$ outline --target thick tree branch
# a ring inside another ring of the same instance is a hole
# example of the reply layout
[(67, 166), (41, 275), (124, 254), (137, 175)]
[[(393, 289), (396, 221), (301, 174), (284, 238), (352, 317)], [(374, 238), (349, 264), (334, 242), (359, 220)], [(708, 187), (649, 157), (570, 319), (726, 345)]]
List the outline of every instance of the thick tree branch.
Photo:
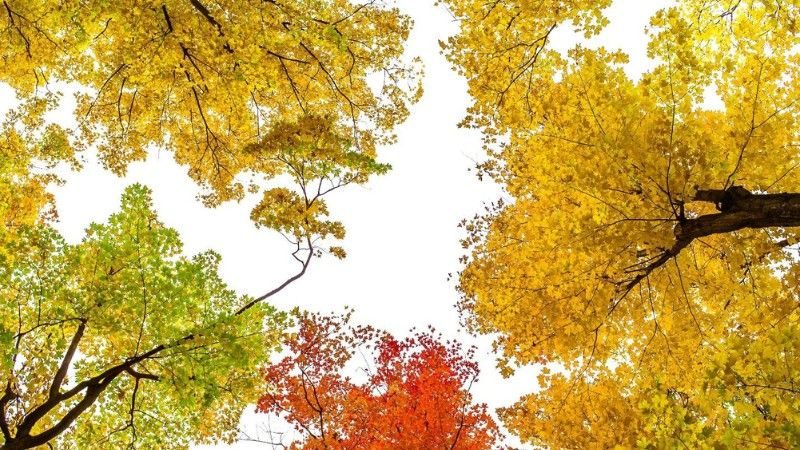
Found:
[[(204, 5), (198, 0), (190, 0), (190, 2), (195, 9), (212, 25), (217, 29), (220, 37), (226, 37), (222, 27), (222, 24), (215, 19), (208, 8)], [(235, 53), (231, 46), (229, 42), (225, 42), (223, 48), (229, 53)]]
[[(82, 381), (65, 392), (55, 391), (45, 402), (31, 411), (20, 424), (14, 437), (10, 439), (10, 432), (0, 450), (21, 450), (33, 448), (43, 445), (60, 435), (87, 409), (91, 407), (112, 381), (125, 372), (138, 380), (142, 379), (159, 380), (158, 376), (137, 371), (133, 368), (138, 364), (168, 349), (180, 346), (202, 335), (196, 331), (169, 343), (164, 343), (152, 348), (147, 352), (131, 357), (95, 376)], [(83, 396), (54, 426), (36, 435), (31, 435), (31, 431), (39, 421), (59, 405), (84, 392)], [(273, 296), (298, 279), (304, 274), (313, 256), (313, 248), (308, 236), (309, 254), (302, 262), (301, 270), (274, 289), (259, 297), (252, 300), (234, 313), (240, 315), (260, 302)], [(71, 361), (78, 343), (85, 329), (85, 325), (83, 321), (74, 337), (62, 363), (62, 367), (69, 367), (69, 362), (65, 366), (64, 361)], [(0, 405), (4, 406), (11, 399), (4, 395), (0, 400)]]
[(6, 442), (0, 449), (5, 450), (21, 450), (33, 448), (44, 445), (56, 437), (64, 431), (87, 409), (92, 405), (106, 388), (116, 377), (120, 373), (112, 373), (103, 379), (91, 384), (86, 390), (84, 397), (63, 416), (60, 421), (50, 428), (36, 435), (30, 435), (30, 429), (25, 429), (23, 435), (18, 434), (15, 438)]
[[(110, 368), (98, 375), (83, 381), (66, 392), (56, 394), (30, 412), (18, 427), (15, 439), (7, 440), (0, 450), (25, 449), (32, 448), (42, 445), (56, 437), (70, 426), (78, 416), (92, 405), (111, 382), (119, 375), (140, 362), (167, 348), (165, 345), (161, 345), (141, 355), (127, 359), (123, 362)], [(57, 424), (51, 428), (36, 435), (30, 434), (37, 423), (51, 411), (59, 405), (85, 391), (83, 398), (68, 411)]]
[(50, 389), (49, 394), (51, 398), (55, 397), (59, 394), (61, 386), (66, 376), (79, 343), (83, 336), (86, 328), (86, 321), (82, 319), (72, 339), (59, 368), (53, 378)]
[(190, 0), (190, 2), (195, 9), (212, 25), (218, 30), (220, 36), (224, 36), (224, 33), (222, 29), (222, 25), (215, 19), (208, 8), (204, 5), (198, 0)]
[(6, 416), (6, 407), (8, 403), (12, 400), (17, 397), (16, 393), (13, 390), (10, 383), (7, 383), (4, 393), (2, 397), (0, 397), (0, 429), (6, 441), (11, 440), (11, 435), (8, 424)]
[(148, 380), (159, 381), (160, 377), (152, 374), (139, 372), (130, 367), (126, 369), (125, 368), (125, 372), (133, 377), (137, 380), (142, 379), (150, 379)]
[(681, 221), (674, 227), (675, 244), (642, 267), (637, 270), (638, 274), (623, 285), (623, 297), (644, 278), (676, 256), (696, 239), (718, 234), (724, 234), (748, 228), (753, 229), (796, 227), (800, 226), (800, 193), (754, 194), (740, 186), (734, 186), (724, 190), (698, 190), (693, 200), (697, 201), (714, 203), (721, 212), (714, 214), (709, 214)]
[(676, 225), (674, 232), (677, 240), (691, 240), (715, 234), (723, 234), (747, 228), (756, 229), (778, 227), (793, 227), (800, 226), (800, 193), (758, 194), (753, 194), (741, 187), (736, 186), (723, 191), (699, 191), (696, 200), (705, 201), (711, 201), (717, 204), (721, 212), (717, 214), (710, 214), (687, 220)]

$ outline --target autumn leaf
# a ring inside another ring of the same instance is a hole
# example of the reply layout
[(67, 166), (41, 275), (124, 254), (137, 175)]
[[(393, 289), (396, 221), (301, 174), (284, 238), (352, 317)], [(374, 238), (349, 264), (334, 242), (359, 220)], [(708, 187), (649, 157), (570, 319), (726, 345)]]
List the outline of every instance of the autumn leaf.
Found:
[(211, 251), (188, 258), (182, 255), (178, 233), (160, 223), (152, 208), (149, 190), (138, 184), (125, 189), (120, 209), (104, 224), (91, 224), (82, 243), (67, 244), (48, 224), (27, 224), (16, 229), (16, 239), (4, 247), (13, 257), (0, 264), (0, 305), (5, 313), (0, 320), (1, 367), (5, 388), (0, 401), (4, 449), (29, 448), (52, 443), (85, 447), (184, 448), (192, 442), (233, 439), (239, 415), (259, 384), (252, 368), (265, 361), (276, 346), (285, 323), (284, 316), (265, 304), (248, 310), (242, 320), (230, 320), (249, 299), (238, 297), (217, 275), (220, 257)]
[[(346, 251), (331, 241), (345, 237), (342, 223), (330, 217), (325, 195), (349, 184), (360, 184), (390, 168), (377, 160), (377, 146), (394, 141), (394, 130), (421, 94), (419, 62), (401, 57), (412, 22), (389, 2), (353, 3), (347, 0), (209, 1), (93, 1), (5, 0), (1, 5), (4, 39), (0, 40), (0, 81), (10, 86), (20, 103), (6, 115), (0, 134), (0, 371), (0, 428), (4, 450), (66, 445), (81, 448), (185, 448), (192, 442), (231, 441), (244, 403), (253, 398), (257, 366), (265, 362), (283, 330), (283, 316), (265, 302), (304, 275), (313, 258), (328, 252), (341, 259)], [(285, 234), (298, 269), (275, 287), (253, 296), (236, 296), (218, 277), (219, 255), (211, 251), (186, 258), (176, 232), (159, 223), (147, 188), (136, 185), (125, 190), (121, 208), (107, 223), (91, 225), (81, 244), (67, 244), (51, 225), (57, 214), (47, 185), (60, 182), (53, 172), (63, 162), (78, 168), (81, 150), (97, 150), (105, 167), (121, 175), (152, 148), (168, 149), (203, 189), (202, 200), (209, 206), (243, 198), (246, 191), (263, 197), (250, 216), (256, 225)], [(64, 105), (64, 92), (75, 95), (74, 128), (68, 129), (47, 122), (48, 115)], [(369, 74), (384, 73), (384, 86), (367, 84)]]
[[(798, 5), (766, 0), (716, 1), (685, 0), (657, 12), (651, 19), (648, 52), (657, 65), (636, 81), (623, 72), (626, 54), (578, 45), (562, 55), (552, 49), (550, 40), (556, 27), (570, 27), (587, 36), (598, 33), (607, 21), (602, 11), (611, 1), (445, 0), (461, 23), (461, 31), (448, 41), (444, 54), (467, 79), (473, 103), (463, 124), (484, 130), (489, 157), (479, 170), (500, 183), (511, 199), (465, 224), (469, 263), (460, 276), (461, 308), (475, 331), (495, 334), (506, 364), (546, 364), (562, 368), (540, 376), (540, 389), (500, 413), (506, 425), (524, 441), (555, 448), (720, 448), (797, 447), (800, 411), (793, 368), (798, 365), (797, 250), (800, 202), (799, 160), (796, 144), (800, 63), (796, 54)], [(703, 102), (708, 92), (716, 92), (724, 107), (711, 109)]]
[[(269, 387), (258, 403), (259, 412), (281, 416), (300, 433), (302, 439), (288, 444), (294, 449), (330, 448), (335, 449), (408, 449), (431, 448), (454, 449), (488, 449), (499, 448), (501, 436), (485, 405), (473, 403), (469, 389), (478, 376), (478, 368), (471, 351), (454, 342), (443, 342), (433, 333), (419, 333), (401, 340), (369, 327), (352, 326), (349, 312), (341, 316), (326, 316), (308, 313), (295, 313), (298, 331), (283, 344), (290, 355), (266, 367), (263, 372)], [(354, 360), (367, 379), (362, 383), (355, 382), (347, 372)]]

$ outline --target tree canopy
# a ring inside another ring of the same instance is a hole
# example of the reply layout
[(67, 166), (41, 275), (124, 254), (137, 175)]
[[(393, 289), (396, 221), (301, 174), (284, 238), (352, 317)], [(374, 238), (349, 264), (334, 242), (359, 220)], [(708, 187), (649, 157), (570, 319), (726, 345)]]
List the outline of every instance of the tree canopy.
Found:
[[(446, 56), (467, 79), (474, 102), (463, 125), (485, 130), (489, 157), (480, 169), (502, 184), (509, 197), (465, 225), (470, 256), (460, 279), (463, 310), (476, 331), (498, 334), (506, 371), (518, 364), (545, 364), (537, 390), (501, 412), (505, 424), (525, 441), (560, 448), (642, 447), (647, 448), (795, 447), (800, 444), (800, 403), (795, 383), (799, 356), (797, 243), (800, 220), (800, 156), (797, 151), (799, 74), (796, 25), (800, 3), (768, 0), (685, 0), (657, 12), (650, 21), (648, 53), (656, 67), (633, 80), (622, 70), (627, 57), (623, 52), (577, 45), (564, 55), (550, 48), (551, 34), (559, 27), (570, 27), (590, 38), (607, 24), (603, 11), (611, 1), (444, 0), (462, 25), (459, 33), (444, 44)], [(704, 99), (716, 93), (723, 107), (711, 109)]]
[[(264, 375), (269, 387), (258, 403), (258, 411), (282, 417), (301, 434), (302, 438), (291, 442), (289, 448), (306, 450), (324, 448), (344, 450), (414, 449), (427, 448), (461, 450), (493, 449), (500, 440), (499, 431), (485, 404), (474, 404), (469, 390), (479, 373), (473, 354), (454, 342), (441, 342), (433, 332), (422, 332), (401, 340), (371, 327), (351, 326), (349, 313), (342, 316), (324, 316), (316, 314), (297, 313), (298, 330), (285, 341), (285, 350), (291, 354), (264, 368)], [(273, 433), (269, 442), (281, 441), (280, 435)], [(354, 373), (353, 366), (360, 367), (360, 373)]]
[[(486, 406), (474, 402), (469, 389), (479, 374), (472, 351), (428, 331), (401, 340), (373, 328), (350, 325), (350, 317), (278, 312), (266, 302), (305, 274), (313, 258), (327, 254), (344, 259), (344, 226), (329, 209), (328, 194), (390, 170), (376, 155), (421, 95), (421, 64), (403, 53), (412, 22), (387, 0), (0, 0), (0, 82), (16, 96), (0, 127), (0, 448), (185, 448), (194, 442), (233, 441), (242, 408), (258, 399), (258, 411), (280, 416), (300, 433), (291, 449), (491, 449), (504, 439)], [(540, 366), (538, 381), (514, 404), (498, 411), (503, 424), (525, 443), (552, 448), (800, 448), (800, 307), (800, 142), (799, 0), (678, 0), (656, 12), (643, 36), (653, 67), (637, 77), (626, 73), (627, 54), (583, 42), (562, 53), (552, 48), (553, 34), (567, 27), (589, 40), (609, 25), (606, 10), (613, 0), (438, 0), (459, 20), (459, 33), (440, 44), (447, 59), (467, 81), (472, 104), (461, 126), (482, 130), (488, 155), (478, 172), (502, 185), (504, 197), (464, 224), (465, 266), (459, 277), (460, 309), (471, 331), (495, 336), (500, 368), (506, 376), (522, 365)], [(127, 187), (118, 212), (88, 228), (82, 242), (70, 243), (58, 234), (51, 186), (64, 163), (78, 170), (87, 152), (97, 152), (104, 167), (120, 175), (155, 148), (168, 150), (202, 189), (201, 199), (209, 208), (253, 194), (261, 197), (249, 217), (256, 226), (280, 233), (288, 240), (298, 271), (253, 296), (235, 294), (218, 275), (219, 254), (184, 255), (178, 233), (159, 222), (147, 186)], [(54, 124), (49, 114), (70, 104), (65, 95), (75, 96), (71, 119)], [(367, 359), (361, 379), (347, 371), (360, 358)]]
[[(191, 177), (206, 188), (205, 199), (210, 204), (241, 197), (248, 189), (257, 189), (259, 178), (247, 175), (264, 174), (255, 154), (244, 150), (270, 132), (276, 123), (292, 124), (308, 114), (328, 119), (332, 127), (351, 147), (367, 157), (375, 157), (376, 145), (392, 141), (392, 128), (408, 115), (408, 105), (420, 96), (419, 65), (401, 58), (411, 23), (409, 19), (379, 0), (363, 4), (342, 0), (278, 0), (218, 1), (188, 0), (104, 2), (92, 1), (3, 1), (6, 37), (0, 45), (0, 81), (8, 83), (22, 99), (31, 100), (53, 97), (51, 90), (65, 83), (75, 87), (77, 129), (73, 135), (82, 143), (96, 145), (106, 166), (121, 174), (132, 161), (143, 159), (149, 146), (172, 148), (176, 161), (187, 166)], [(369, 74), (380, 75), (378, 83), (369, 84)]]
[[(4, 0), (0, 6), (3, 37), (0, 41), (0, 82), (11, 87), (18, 103), (6, 116), (0, 134), (0, 340), (0, 428), (4, 450), (54, 446), (69, 448), (186, 448), (190, 443), (234, 439), (241, 410), (264, 389), (259, 370), (279, 344), (285, 317), (264, 302), (304, 275), (313, 258), (327, 253), (342, 259), (346, 251), (333, 242), (344, 238), (344, 225), (331, 218), (325, 196), (348, 184), (366, 182), (371, 175), (385, 173), (390, 167), (377, 161), (377, 146), (394, 141), (393, 128), (408, 116), (408, 106), (420, 97), (420, 63), (402, 55), (412, 21), (386, 1), (358, 3), (345, 0), (159, 1), (94, 1)], [(104, 223), (91, 225), (82, 243), (68, 244), (53, 227), (57, 214), (49, 187), (61, 162), (80, 168), (85, 152), (96, 151), (105, 167), (120, 175), (154, 148), (168, 149), (203, 189), (202, 200), (209, 206), (243, 198), (247, 192), (262, 195), (251, 215), (254, 225), (284, 234), (299, 268), (291, 277), (250, 297), (238, 295), (228, 288), (217, 273), (220, 257), (212, 252), (185, 257), (177, 232), (158, 222), (148, 188), (135, 184), (124, 191), (121, 210)], [(64, 95), (75, 95), (72, 119), (53, 124), (49, 114), (69, 104)]]
[(285, 316), (264, 305), (249, 309), (240, 321), (238, 311), (252, 299), (235, 295), (216, 274), (220, 256), (210, 251), (188, 258), (181, 255), (181, 244), (176, 231), (163, 226), (156, 218), (147, 189), (137, 184), (125, 190), (120, 211), (110, 217), (107, 223), (91, 225), (81, 244), (67, 244), (49, 224), (19, 226), (14, 240), (4, 248), (10, 255), (0, 269), (0, 300), (4, 313), (0, 325), (3, 389), (0, 425), (4, 438), (3, 449), (33, 448), (52, 442), (67, 448), (80, 447), (182, 448), (196, 440), (232, 439), (241, 411), (259, 384), (252, 367), (263, 362), (278, 343)]

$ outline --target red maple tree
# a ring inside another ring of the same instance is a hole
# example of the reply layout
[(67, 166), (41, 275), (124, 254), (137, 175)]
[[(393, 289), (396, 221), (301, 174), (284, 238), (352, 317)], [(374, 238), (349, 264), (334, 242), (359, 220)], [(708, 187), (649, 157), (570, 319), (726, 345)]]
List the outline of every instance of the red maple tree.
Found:
[[(263, 370), (270, 389), (258, 402), (258, 411), (280, 416), (301, 433), (302, 438), (289, 445), (289, 449), (374, 450), (419, 450), (424, 449), (473, 450), (497, 448), (501, 435), (485, 404), (473, 404), (469, 390), (479, 373), (477, 364), (472, 360), (473, 350), (466, 350), (456, 342), (443, 342), (433, 334), (432, 330), (400, 340), (373, 328), (350, 326), (350, 313), (340, 316), (325, 316), (307, 313), (298, 313), (299, 331), (285, 342), (290, 355)], [(352, 371), (355, 364), (367, 378), (359, 383), (345, 374)]]

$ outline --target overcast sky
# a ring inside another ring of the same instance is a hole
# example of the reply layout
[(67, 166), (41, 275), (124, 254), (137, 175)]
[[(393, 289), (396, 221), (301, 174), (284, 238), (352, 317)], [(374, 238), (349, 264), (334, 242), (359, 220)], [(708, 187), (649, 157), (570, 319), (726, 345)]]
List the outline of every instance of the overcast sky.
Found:
[[(512, 403), (518, 396), (535, 388), (535, 370), (522, 370), (511, 380), (503, 380), (497, 373), (489, 339), (469, 336), (459, 330), (459, 318), (454, 306), (459, 298), (447, 273), (457, 273), (461, 254), (459, 221), (480, 211), (484, 202), (495, 200), (502, 193), (489, 182), (479, 182), (470, 169), (483, 157), (479, 132), (456, 127), (469, 103), (465, 81), (452, 72), (439, 51), (438, 41), (454, 33), (458, 25), (444, 8), (434, 6), (432, 0), (399, 0), (399, 6), (416, 21), (408, 46), (408, 54), (422, 57), (426, 67), (425, 96), (413, 109), (410, 119), (399, 128), (399, 143), (381, 150), (380, 158), (394, 167), (389, 174), (376, 178), (365, 186), (349, 187), (328, 197), (331, 211), (347, 226), (346, 250), (349, 256), (342, 262), (329, 257), (314, 261), (305, 277), (273, 299), (273, 304), (285, 308), (297, 306), (313, 311), (336, 312), (349, 305), (355, 309), (354, 322), (373, 325), (403, 337), (413, 327), (422, 328), (431, 324), (448, 337), (456, 337), (465, 343), (477, 345), (482, 375), (472, 390), (476, 400), (494, 408)], [(195, 198), (197, 190), (182, 167), (177, 165), (169, 152), (153, 152), (146, 162), (133, 164), (124, 181), (105, 171), (91, 158), (82, 172), (69, 174), (66, 184), (55, 190), (61, 220), (57, 227), (72, 243), (80, 240), (88, 223), (104, 221), (117, 208), (123, 187), (137, 181), (153, 188), (155, 205), (162, 221), (180, 232), (188, 255), (210, 248), (222, 254), (221, 276), (241, 294), (260, 295), (296, 270), (284, 239), (270, 231), (257, 230), (247, 217), (257, 198), (212, 209), (204, 208)], [(624, 49), (631, 57), (627, 73), (635, 78), (649, 66), (643, 30), (651, 14), (667, 2), (663, 0), (616, 0), (609, 12), (612, 24), (590, 44)], [(564, 51), (578, 40), (567, 28), (558, 29), (552, 46)], [(248, 416), (245, 421), (249, 427), (265, 418)], [(241, 443), (235, 448), (266, 448)]]

